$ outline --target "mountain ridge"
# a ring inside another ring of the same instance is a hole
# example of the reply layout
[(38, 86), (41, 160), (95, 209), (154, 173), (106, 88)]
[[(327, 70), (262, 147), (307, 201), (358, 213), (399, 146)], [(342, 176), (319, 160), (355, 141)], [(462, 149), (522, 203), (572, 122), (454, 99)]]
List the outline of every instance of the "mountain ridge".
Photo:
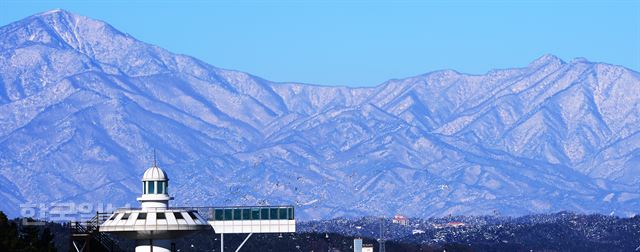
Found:
[[(346, 216), (392, 214), (397, 212), (420, 217), (451, 214), (489, 214), (495, 211), (513, 215), (564, 210), (632, 215), (640, 208), (640, 179), (636, 176), (640, 162), (640, 75), (632, 69), (574, 59), (570, 63), (548, 53), (521, 68), (492, 70), (483, 75), (462, 74), (452, 70), (441, 70), (402, 79), (393, 79), (372, 87), (331, 87), (288, 82), (276, 83), (242, 72), (217, 68), (194, 58), (176, 54), (138, 40), (102, 22), (60, 10), (38, 14), (0, 28), (0, 113), (0, 172), (2, 208), (15, 215), (21, 202), (96, 202), (98, 198), (116, 204), (136, 204), (132, 200), (138, 192), (139, 175), (150, 164), (149, 151), (157, 148), (161, 165), (169, 171), (178, 204), (216, 205), (295, 204), (302, 219)], [(51, 43), (54, 38), (73, 42)]]

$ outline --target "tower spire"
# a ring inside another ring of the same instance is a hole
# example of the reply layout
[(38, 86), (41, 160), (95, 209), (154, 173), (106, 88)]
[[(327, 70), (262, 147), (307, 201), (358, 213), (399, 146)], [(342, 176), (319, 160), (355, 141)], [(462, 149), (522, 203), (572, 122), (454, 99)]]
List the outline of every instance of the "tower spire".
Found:
[(157, 161), (156, 154), (156, 150), (154, 147), (153, 154), (153, 167), (157, 167)]

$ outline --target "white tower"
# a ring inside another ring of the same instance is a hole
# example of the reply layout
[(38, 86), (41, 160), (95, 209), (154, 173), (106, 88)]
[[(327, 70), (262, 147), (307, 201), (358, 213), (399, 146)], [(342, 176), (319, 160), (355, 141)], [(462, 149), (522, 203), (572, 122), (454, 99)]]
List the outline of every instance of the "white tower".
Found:
[(169, 200), (172, 200), (174, 198), (169, 196), (168, 191), (168, 182), (169, 180), (166, 174), (163, 170), (156, 166), (154, 161), (154, 165), (146, 170), (144, 173), (142, 180), (143, 190), (142, 188), (143, 195), (136, 199), (141, 202), (141, 206), (143, 210), (148, 209), (165, 209), (169, 207)]
[(136, 240), (136, 252), (167, 252), (171, 251), (171, 240), (178, 238), (187, 234), (206, 229), (212, 228), (203, 217), (196, 211), (178, 208), (173, 209), (169, 208), (169, 200), (174, 199), (168, 195), (168, 183), (169, 179), (166, 173), (156, 165), (154, 160), (154, 165), (145, 171), (142, 180), (142, 196), (136, 199), (141, 203), (141, 208), (137, 209), (119, 209), (114, 212), (107, 221), (100, 225), (100, 232), (110, 232), (127, 238)]

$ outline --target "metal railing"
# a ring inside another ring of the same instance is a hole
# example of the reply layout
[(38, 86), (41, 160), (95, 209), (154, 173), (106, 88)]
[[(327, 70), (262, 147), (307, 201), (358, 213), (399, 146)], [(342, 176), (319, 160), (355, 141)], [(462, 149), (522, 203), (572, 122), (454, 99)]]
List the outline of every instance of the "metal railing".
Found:
[(96, 215), (89, 220), (81, 222), (70, 222), (70, 229), (72, 233), (72, 240), (74, 236), (81, 235), (85, 235), (97, 241), (106, 249), (113, 252), (125, 252), (118, 245), (116, 241), (110, 238), (107, 234), (99, 232), (99, 226), (103, 223), (110, 217), (111, 213), (104, 213), (96, 212)]
[[(267, 209), (291, 209), (288, 210), (285, 218), (280, 218), (280, 214), (278, 212), (278, 216), (272, 218), (270, 215), (263, 217), (261, 213), (257, 219), (252, 216), (249, 218), (233, 218), (234, 214), (232, 212), (232, 217), (228, 219), (229, 220), (267, 220), (284, 219), (293, 220), (295, 213), (293, 205), (282, 205), (268, 206), (263, 205), (259, 206), (224, 206), (218, 207), (214, 206), (202, 207), (175, 207), (163, 208), (161, 209), (174, 210), (195, 211), (205, 218), (209, 221), (217, 220), (228, 220), (226, 218), (218, 218), (221, 216), (216, 216), (216, 210), (233, 210), (256, 209), (260, 210)], [(141, 208), (120, 208), (116, 211), (130, 211), (141, 210)]]

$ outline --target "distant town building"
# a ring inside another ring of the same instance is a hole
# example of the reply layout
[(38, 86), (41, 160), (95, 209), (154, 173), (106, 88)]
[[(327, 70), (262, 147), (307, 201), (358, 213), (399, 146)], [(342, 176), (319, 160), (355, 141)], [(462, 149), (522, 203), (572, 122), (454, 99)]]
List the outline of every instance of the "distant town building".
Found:
[(447, 226), (456, 228), (465, 226), (465, 223), (461, 222), (450, 222), (446, 224), (448, 225)]
[(458, 228), (466, 226), (466, 224), (462, 222), (452, 221), (454, 222), (449, 222), (445, 224), (433, 224), (432, 226), (437, 229), (446, 228), (450, 227), (453, 228)]
[(392, 222), (396, 224), (405, 225), (405, 226), (409, 224), (407, 217), (406, 217), (402, 215), (396, 214), (393, 219)]
[(362, 252), (363, 244), (363, 242), (361, 238), (358, 238), (354, 239), (353, 251), (356, 252)]
[(363, 240), (360, 238), (355, 238), (354, 241), (353, 251), (356, 252), (373, 252), (373, 244), (363, 244)]
[(423, 234), (426, 232), (423, 230), (417, 229), (413, 229), (415, 230), (412, 230), (412, 234), (414, 235), (419, 234)]

